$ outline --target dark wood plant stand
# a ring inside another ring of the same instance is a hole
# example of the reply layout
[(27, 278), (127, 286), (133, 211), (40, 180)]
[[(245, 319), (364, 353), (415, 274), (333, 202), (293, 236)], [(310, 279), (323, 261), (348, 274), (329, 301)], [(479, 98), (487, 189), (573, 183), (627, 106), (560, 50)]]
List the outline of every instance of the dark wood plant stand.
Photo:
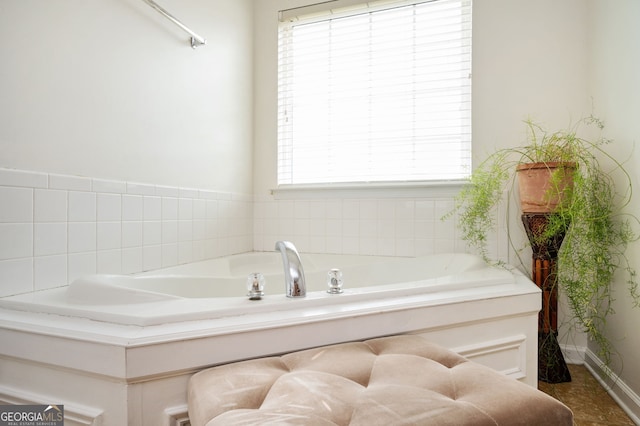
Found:
[(522, 213), (523, 224), (532, 247), (532, 279), (542, 291), (542, 308), (539, 314), (538, 339), (538, 379), (548, 383), (571, 382), (571, 376), (557, 340), (558, 331), (557, 326), (557, 256), (566, 232), (559, 232), (551, 237), (540, 239), (548, 225), (552, 213)]

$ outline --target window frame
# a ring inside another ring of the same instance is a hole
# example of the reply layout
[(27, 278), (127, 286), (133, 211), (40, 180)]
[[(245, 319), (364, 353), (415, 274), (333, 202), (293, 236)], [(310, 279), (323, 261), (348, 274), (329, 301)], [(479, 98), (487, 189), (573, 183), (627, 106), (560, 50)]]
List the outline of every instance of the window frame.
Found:
[[(352, 190), (373, 189), (383, 192), (390, 188), (401, 188), (411, 191), (418, 187), (444, 187), (448, 188), (457, 187), (470, 176), (471, 170), (472, 139), (471, 98), (471, 4), (472, 0), (397, 0), (362, 3), (362, 0), (337, 0), (338, 7), (328, 9), (326, 2), (299, 8), (280, 11), (280, 20), (291, 22), (287, 24), (279, 24), (279, 33), (281, 26), (301, 21), (305, 23), (334, 19), (345, 16), (363, 14), (362, 7), (368, 6), (367, 13), (380, 10), (397, 8), (409, 5), (438, 2), (452, 2), (459, 1), (462, 8), (467, 8), (467, 14), (469, 21), (466, 28), (461, 29), (461, 32), (468, 31), (469, 49), (466, 53), (468, 65), (468, 98), (464, 103), (468, 109), (468, 115), (465, 119), (467, 132), (466, 149), (457, 151), (467, 155), (467, 162), (459, 166), (465, 168), (465, 174), (455, 178), (407, 179), (398, 180), (346, 181), (306, 183), (282, 183), (280, 177), (281, 145), (280, 136), (281, 124), (280, 57), (280, 46), (278, 50), (278, 134), (276, 141), (278, 155), (276, 170), (277, 188), (274, 192), (306, 190), (322, 190), (328, 188), (332, 188), (340, 192)], [(304, 18), (311, 10), (313, 14)]]

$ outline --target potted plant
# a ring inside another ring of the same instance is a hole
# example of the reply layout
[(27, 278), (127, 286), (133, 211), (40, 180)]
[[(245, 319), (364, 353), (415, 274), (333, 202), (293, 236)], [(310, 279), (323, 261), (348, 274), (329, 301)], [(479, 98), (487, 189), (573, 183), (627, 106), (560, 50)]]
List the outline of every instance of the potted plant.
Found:
[[(550, 133), (531, 120), (527, 120), (528, 140), (524, 146), (502, 149), (493, 153), (473, 171), (468, 183), (456, 197), (455, 208), (445, 217), (450, 217), (457, 213), (457, 221), (464, 240), (473, 247), (490, 263), (499, 263), (490, 260), (487, 245), (487, 234), (495, 228), (496, 207), (512, 199), (515, 180), (522, 187), (542, 188), (542, 193), (532, 197), (520, 195), (524, 213), (532, 210), (549, 212), (548, 222), (541, 232), (536, 232), (531, 244), (546, 244), (560, 233), (565, 237), (556, 258), (558, 269), (554, 278), (561, 292), (565, 294), (576, 322), (599, 347), (599, 357), (609, 366), (613, 347), (602, 331), (607, 317), (612, 311), (611, 286), (614, 272), (621, 269), (625, 272), (630, 293), (637, 307), (640, 303), (635, 271), (624, 254), (627, 244), (637, 238), (631, 227), (639, 222), (635, 217), (622, 214), (621, 210), (631, 199), (631, 179), (621, 163), (607, 153), (603, 147), (612, 141), (599, 136), (591, 140), (579, 135), (578, 130), (595, 130), (600, 135), (604, 125), (597, 117), (589, 116), (568, 129)], [(544, 173), (546, 180), (541, 183), (526, 175), (516, 178), (516, 174), (531, 174), (535, 171)], [(613, 175), (619, 176), (618, 187), (614, 185)]]

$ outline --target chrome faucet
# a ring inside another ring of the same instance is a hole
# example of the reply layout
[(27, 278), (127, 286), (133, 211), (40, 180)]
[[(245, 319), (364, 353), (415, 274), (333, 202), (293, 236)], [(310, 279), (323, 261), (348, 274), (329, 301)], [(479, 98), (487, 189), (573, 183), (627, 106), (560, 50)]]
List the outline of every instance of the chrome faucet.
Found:
[(299, 255), (293, 243), (286, 241), (277, 241), (274, 249), (281, 251), (284, 266), (285, 286), (286, 297), (306, 297), (306, 286), (304, 273), (302, 263)]

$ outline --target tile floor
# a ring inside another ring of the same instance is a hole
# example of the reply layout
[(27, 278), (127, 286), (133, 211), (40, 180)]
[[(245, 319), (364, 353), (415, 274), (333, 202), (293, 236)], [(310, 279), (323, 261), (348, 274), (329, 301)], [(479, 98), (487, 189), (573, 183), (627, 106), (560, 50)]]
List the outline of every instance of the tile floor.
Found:
[(559, 400), (569, 407), (574, 412), (574, 425), (579, 426), (611, 426), (634, 425), (634, 423), (609, 395), (606, 391), (583, 365), (568, 365), (572, 378), (572, 382), (567, 383), (551, 384), (539, 381), (539, 389)]

